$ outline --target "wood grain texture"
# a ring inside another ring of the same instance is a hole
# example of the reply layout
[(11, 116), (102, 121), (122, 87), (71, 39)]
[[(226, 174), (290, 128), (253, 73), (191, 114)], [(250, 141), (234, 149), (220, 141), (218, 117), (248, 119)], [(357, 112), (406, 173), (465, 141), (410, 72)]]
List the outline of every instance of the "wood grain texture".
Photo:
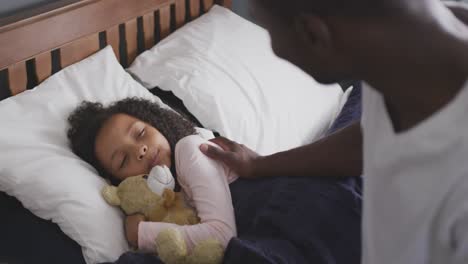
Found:
[(69, 44), (65, 46), (60, 49), (60, 57), (61, 67), (64, 68), (87, 57), (92, 54), (99, 50), (99, 37), (97, 33), (86, 37), (84, 37)]
[[(53, 73), (90, 55), (99, 50), (99, 32), (105, 32), (106, 42), (111, 45), (117, 57), (121, 62), (120, 53), (128, 55), (126, 62), (131, 63), (138, 52), (138, 48), (148, 49), (157, 41), (168, 36), (171, 32), (171, 26), (181, 27), (185, 22), (187, 18), (195, 18), (199, 16), (202, 3), (204, 10), (208, 10), (214, 3), (230, 7), (233, 0), (141, 0), (135, 1), (121, 0), (59, 0), (63, 2), (68, 1), (72, 4), (64, 6), (57, 5), (55, 9), (16, 21), (11, 21), (6, 24), (0, 25), (0, 84), (4, 89), (0, 91), (0, 97), (4, 98), (24, 91), (28, 85), (35, 85), (37, 80), (39, 84)], [(137, 17), (142, 17), (144, 37), (138, 43), (137, 36), (138, 29)], [(124, 43), (124, 30), (126, 38), (125, 44), (126, 48), (120, 46)], [(155, 25), (155, 13), (157, 21)]]
[[(176, 3), (176, 0), (140, 0), (136, 1), (122, 0), (82, 0), (78, 1), (70, 0), (71, 3), (64, 6), (58, 5), (52, 10), (45, 9), (45, 13), (35, 14), (30, 17), (18, 21), (14, 21), (0, 27), (0, 71), (16, 63), (30, 59), (42, 53), (57, 49), (73, 41), (92, 34), (108, 30), (110, 28), (163, 7), (162, 18), (165, 18), (163, 14), (168, 14), (170, 19), (170, 12), (167, 12), (168, 6)], [(196, 12), (199, 7), (199, 1), (203, 1), (205, 11), (209, 9), (213, 4), (214, 0), (191, 0), (191, 9), (183, 12), (190, 12), (191, 16), (199, 17)], [(233, 0), (217, 0), (216, 3), (230, 8)], [(178, 13), (178, 22), (182, 21), (182, 5), (177, 3), (177, 6), (181, 6)], [(40, 34), (41, 41), (37, 41), (38, 34)], [(163, 22), (163, 28), (166, 28)], [(61, 2), (65, 4), (65, 0)]]
[[(16, 11), (10, 15), (0, 16), (0, 26), (2, 26), (17, 22), (22, 20), (26, 20), (36, 16), (43, 15), (49, 12), (53, 12), (55, 10), (77, 2), (82, 0), (56, 0), (52, 1), (42, 1), (43, 3), (36, 5), (32, 5), (27, 7), (27, 8)], [(7, 1), (3, 1), (4, 4)], [(14, 2), (13, 0), (9, 1)], [(40, 1), (35, 1), (38, 2)]]
[(165, 6), (160, 9), (160, 25), (161, 39), (167, 37), (170, 33), (170, 17), (171, 13), (170, 10), (170, 6)]
[(45, 52), (35, 57), (35, 62), (36, 76), (38, 83), (40, 83), (49, 77), (52, 73), (52, 57), (50, 52)]
[(214, 4), (214, 0), (202, 0), (204, 4), (204, 12), (210, 11), (209, 10)]
[(217, 4), (225, 7), (231, 9), (232, 7), (232, 0), (217, 0), (216, 3)]
[(185, 24), (186, 9), (186, 5), (185, 0), (175, 0), (176, 16), (175, 18), (176, 22), (176, 28), (179, 28)]
[(200, 0), (190, 0), (189, 4), (190, 8), (189, 13), (190, 11), (190, 17), (192, 20), (198, 17), (200, 13)]
[(150, 13), (144, 15), (143, 18), (143, 27), (144, 35), (145, 49), (149, 49), (154, 46), (155, 42), (154, 30), (155, 28), (155, 19), (154, 12), (150, 12)]
[[(0, 70), (20, 61), (24, 61), (44, 52), (59, 48), (64, 45), (88, 35), (107, 30), (109, 28), (152, 11), (157, 10), (159, 7), (174, 3), (175, 0), (140, 0), (136, 1), (122, 0), (83, 0), (76, 3), (68, 5), (50, 12), (0, 27)], [(40, 34), (41, 41), (37, 41), (38, 34)]]
[(9, 86), (11, 93), (11, 95), (15, 95), (20, 93), (26, 90), (27, 84), (27, 73), (26, 66), (25, 62), (20, 62), (15, 64), (8, 68), (8, 74)]
[(125, 25), (125, 32), (127, 51), (128, 66), (131, 64), (136, 57), (138, 53), (137, 34), (138, 29), (137, 28), (137, 19), (133, 19), (131, 20), (126, 22)]
[(107, 44), (112, 46), (112, 48), (118, 60), (120, 61), (120, 54), (119, 50), (120, 46), (119, 29), (119, 25), (109, 28), (111, 29), (106, 30), (106, 34)]

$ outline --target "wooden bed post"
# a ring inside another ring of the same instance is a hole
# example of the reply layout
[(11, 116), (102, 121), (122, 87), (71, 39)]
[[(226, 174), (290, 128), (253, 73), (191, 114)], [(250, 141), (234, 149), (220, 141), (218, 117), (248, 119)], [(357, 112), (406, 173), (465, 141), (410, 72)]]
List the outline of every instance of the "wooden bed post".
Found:
[(223, 6), (230, 9), (232, 8), (232, 0), (216, 0), (216, 4)]

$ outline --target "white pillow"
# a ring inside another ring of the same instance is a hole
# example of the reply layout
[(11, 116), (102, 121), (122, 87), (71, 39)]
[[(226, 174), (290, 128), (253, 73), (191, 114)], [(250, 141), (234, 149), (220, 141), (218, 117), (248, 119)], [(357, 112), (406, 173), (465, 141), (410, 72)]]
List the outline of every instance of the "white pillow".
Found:
[(41, 218), (51, 220), (59, 225), (62, 231), (81, 245), (84, 257), (87, 263), (114, 261), (123, 253), (129, 249), (124, 235), (123, 216), (119, 209), (109, 206), (101, 197), (100, 190), (106, 183), (91, 166), (72, 153), (66, 135), (68, 127), (67, 118), (72, 110), (84, 100), (97, 101), (107, 104), (114, 101), (133, 96), (145, 98), (163, 104), (160, 100), (134, 80), (125, 71), (117, 61), (111, 48), (107, 47), (92, 56), (73, 65), (52, 76), (36, 88), (0, 102), (0, 123), (3, 129), (0, 134), (0, 190), (19, 199), (25, 207)]
[(218, 131), (223, 135), (245, 144), (263, 154), (267, 154), (288, 149), (309, 143), (319, 138), (330, 126), (338, 114), (344, 102), (343, 93), (339, 85), (322, 85), (293, 65), (275, 56), (271, 48), (269, 35), (266, 30), (244, 19), (225, 8), (215, 5), (207, 14), (188, 24), (149, 50), (140, 55), (127, 70), (147, 88), (159, 87), (172, 92), (183, 101), (188, 110), (207, 128)]

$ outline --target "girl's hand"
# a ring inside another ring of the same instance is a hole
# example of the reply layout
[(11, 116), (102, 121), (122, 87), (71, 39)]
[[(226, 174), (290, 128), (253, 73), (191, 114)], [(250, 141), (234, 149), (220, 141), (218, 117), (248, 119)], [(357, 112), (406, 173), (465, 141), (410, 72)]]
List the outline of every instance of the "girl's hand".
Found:
[(132, 247), (137, 248), (138, 246), (138, 226), (140, 222), (145, 221), (145, 216), (140, 214), (134, 214), (136, 215), (131, 215), (126, 217), (125, 225), (125, 229), (126, 235), (127, 240)]
[(223, 137), (219, 137), (209, 140), (222, 148), (221, 149), (211, 146), (207, 144), (202, 144), (199, 149), (206, 155), (211, 158), (222, 162), (229, 168), (235, 172), (241, 177), (248, 178), (253, 178), (257, 177), (255, 168), (257, 160), (261, 157), (255, 152), (244, 145), (235, 142)]

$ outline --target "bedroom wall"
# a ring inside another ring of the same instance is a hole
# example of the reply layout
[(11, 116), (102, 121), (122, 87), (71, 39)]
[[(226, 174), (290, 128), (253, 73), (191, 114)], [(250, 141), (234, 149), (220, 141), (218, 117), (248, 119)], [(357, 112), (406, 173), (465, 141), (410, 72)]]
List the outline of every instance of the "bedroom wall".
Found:
[(4, 17), (20, 11), (27, 10), (25, 9), (36, 7), (45, 4), (60, 1), (58, 0), (0, 0), (0, 17)]

